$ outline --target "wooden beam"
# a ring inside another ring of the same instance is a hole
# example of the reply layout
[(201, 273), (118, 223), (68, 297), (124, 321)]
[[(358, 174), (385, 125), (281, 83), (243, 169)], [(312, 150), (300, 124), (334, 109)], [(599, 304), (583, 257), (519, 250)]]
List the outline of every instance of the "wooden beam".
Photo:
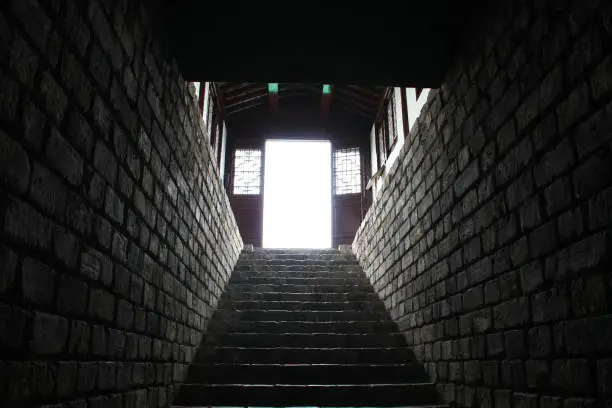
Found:
[[(367, 119), (373, 119), (373, 111), (368, 112), (347, 103), (338, 103), (334, 105), (334, 109), (338, 109), (343, 110)], [(265, 98), (254, 99), (251, 103), (241, 104), (237, 104), (227, 110), (228, 114), (231, 115), (247, 109), (255, 108), (265, 104)], [(313, 98), (313, 94), (309, 92), (300, 91), (302, 92), (283, 93), (278, 96), (279, 100), (297, 97)]]
[(283, 84), (279, 84), (279, 92), (290, 90), (302, 89), (306, 89), (310, 86), (306, 84), (300, 84), (287, 83)]
[(239, 93), (233, 93), (231, 94), (225, 93), (226, 100), (231, 101), (237, 100), (240, 99), (245, 98), (253, 94), (260, 92), (267, 92), (267, 87), (263, 86), (256, 86), (258, 87), (253, 87)]
[(366, 112), (368, 112), (372, 114), (375, 112), (375, 108), (371, 106), (366, 106), (355, 100), (340, 94), (336, 94), (335, 99), (344, 103), (352, 105)]
[(233, 107), (244, 104), (244, 103), (248, 103), (252, 101), (257, 99), (264, 98), (267, 96), (267, 91), (265, 91), (247, 98), (241, 99), (235, 102), (230, 102), (226, 105), (229, 107)]
[(204, 115), (204, 104), (205, 98), (209, 97), (208, 96), (208, 93), (206, 91), (206, 82), (200, 82), (199, 85), (199, 92), (198, 105), (200, 117)]
[(227, 82), (222, 85), (223, 87), (223, 91), (229, 93), (234, 92), (238, 90), (250, 87), (254, 85), (258, 85), (259, 84), (250, 82), (244, 83), (235, 83)]
[[(273, 114), (277, 113), (278, 112), (279, 104), (279, 85), (280, 84), (277, 83), (273, 84), (268, 84), (268, 102), (269, 112)], [(275, 88), (272, 86), (275, 85)]]
[(230, 115), (244, 110), (253, 108), (265, 104), (265, 98), (261, 98), (263, 99), (254, 102), (250, 104), (244, 105), (238, 108), (234, 109), (231, 110)]
[(223, 97), (219, 89), (217, 84), (214, 82), (210, 82), (209, 89), (211, 93), (213, 103), (217, 104), (221, 114), (221, 117), (224, 118), (226, 117), (226, 113), (225, 108)]
[(406, 88), (400, 88), (400, 98), (402, 118), (404, 138), (406, 144), (408, 142), (409, 132), (410, 134), (408, 115), (408, 110), (406, 94)]
[(372, 113), (367, 113), (350, 105), (343, 103), (341, 104), (334, 104), (334, 109), (339, 109), (344, 110), (351, 113), (368, 119), (372, 119), (373, 117)]
[(370, 98), (372, 97), (375, 98), (379, 95), (380, 95), (380, 92), (384, 91), (384, 87), (366, 87), (355, 85), (347, 85), (343, 88), (348, 88), (352, 90), (356, 93), (361, 94), (363, 97)]
[(316, 95), (309, 91), (305, 89), (294, 89), (292, 90), (288, 90), (280, 94), (280, 98), (284, 98), (291, 97), (300, 96), (311, 97), (316, 100)]
[(323, 92), (326, 85), (324, 84), (322, 85), (321, 94), (321, 105), (323, 117), (325, 118), (329, 117), (334, 88), (332, 85), (327, 85), (330, 89), (328, 93)]
[(385, 109), (386, 105), (386, 102), (390, 94), (393, 90), (393, 87), (387, 87), (383, 93), (378, 103), (378, 105), (376, 109), (375, 117), (375, 121), (377, 121), (382, 113), (383, 109)]
[(349, 96), (359, 100), (363, 103), (367, 104), (368, 105), (373, 105), (372, 108), (376, 107), (379, 95), (378, 96), (366, 97), (356, 92), (347, 87), (340, 87), (337, 89), (337, 93), (343, 93), (348, 95)]

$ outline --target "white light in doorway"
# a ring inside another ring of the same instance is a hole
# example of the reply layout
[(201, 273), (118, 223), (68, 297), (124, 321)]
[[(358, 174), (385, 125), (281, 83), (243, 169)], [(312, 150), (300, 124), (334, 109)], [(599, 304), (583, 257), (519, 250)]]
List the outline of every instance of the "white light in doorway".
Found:
[(265, 145), (263, 243), (263, 248), (331, 248), (331, 146), (329, 141), (279, 140), (268, 140)]

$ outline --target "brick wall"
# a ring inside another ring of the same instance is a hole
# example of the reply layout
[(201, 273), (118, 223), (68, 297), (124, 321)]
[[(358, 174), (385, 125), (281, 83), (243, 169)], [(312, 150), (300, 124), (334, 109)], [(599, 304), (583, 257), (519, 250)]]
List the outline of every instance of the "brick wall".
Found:
[(243, 245), (199, 120), (192, 93), (166, 52), (160, 28), (156, 26), (154, 2), (120, 0), (55, 1), (13, 0), (0, 3), (0, 313), (0, 405), (21, 407), (75, 401), (70, 407), (118, 407), (167, 406), (182, 378)]
[(432, 92), (393, 169), (381, 196), (368, 213), (352, 246), (372, 283), (448, 400), (459, 406), (583, 407), (597, 399), (612, 398), (612, 276), (611, 271), (612, 175), (612, 4), (604, 1), (535, 0), (488, 3), (486, 12), (477, 17), (445, 85)]

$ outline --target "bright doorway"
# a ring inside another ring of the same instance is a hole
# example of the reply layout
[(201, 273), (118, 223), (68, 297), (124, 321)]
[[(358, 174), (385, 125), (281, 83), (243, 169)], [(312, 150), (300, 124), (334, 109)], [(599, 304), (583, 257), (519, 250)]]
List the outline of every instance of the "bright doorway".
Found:
[(329, 141), (285, 140), (267, 140), (265, 146), (263, 225), (263, 248), (331, 248), (332, 234), (331, 225), (331, 145)]

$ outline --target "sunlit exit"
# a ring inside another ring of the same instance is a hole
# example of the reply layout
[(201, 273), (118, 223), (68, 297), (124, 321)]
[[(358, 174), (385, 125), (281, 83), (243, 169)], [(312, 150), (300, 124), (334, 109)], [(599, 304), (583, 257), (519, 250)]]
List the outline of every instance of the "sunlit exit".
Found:
[(330, 141), (280, 140), (267, 140), (265, 146), (263, 244), (263, 248), (331, 248), (331, 146)]

